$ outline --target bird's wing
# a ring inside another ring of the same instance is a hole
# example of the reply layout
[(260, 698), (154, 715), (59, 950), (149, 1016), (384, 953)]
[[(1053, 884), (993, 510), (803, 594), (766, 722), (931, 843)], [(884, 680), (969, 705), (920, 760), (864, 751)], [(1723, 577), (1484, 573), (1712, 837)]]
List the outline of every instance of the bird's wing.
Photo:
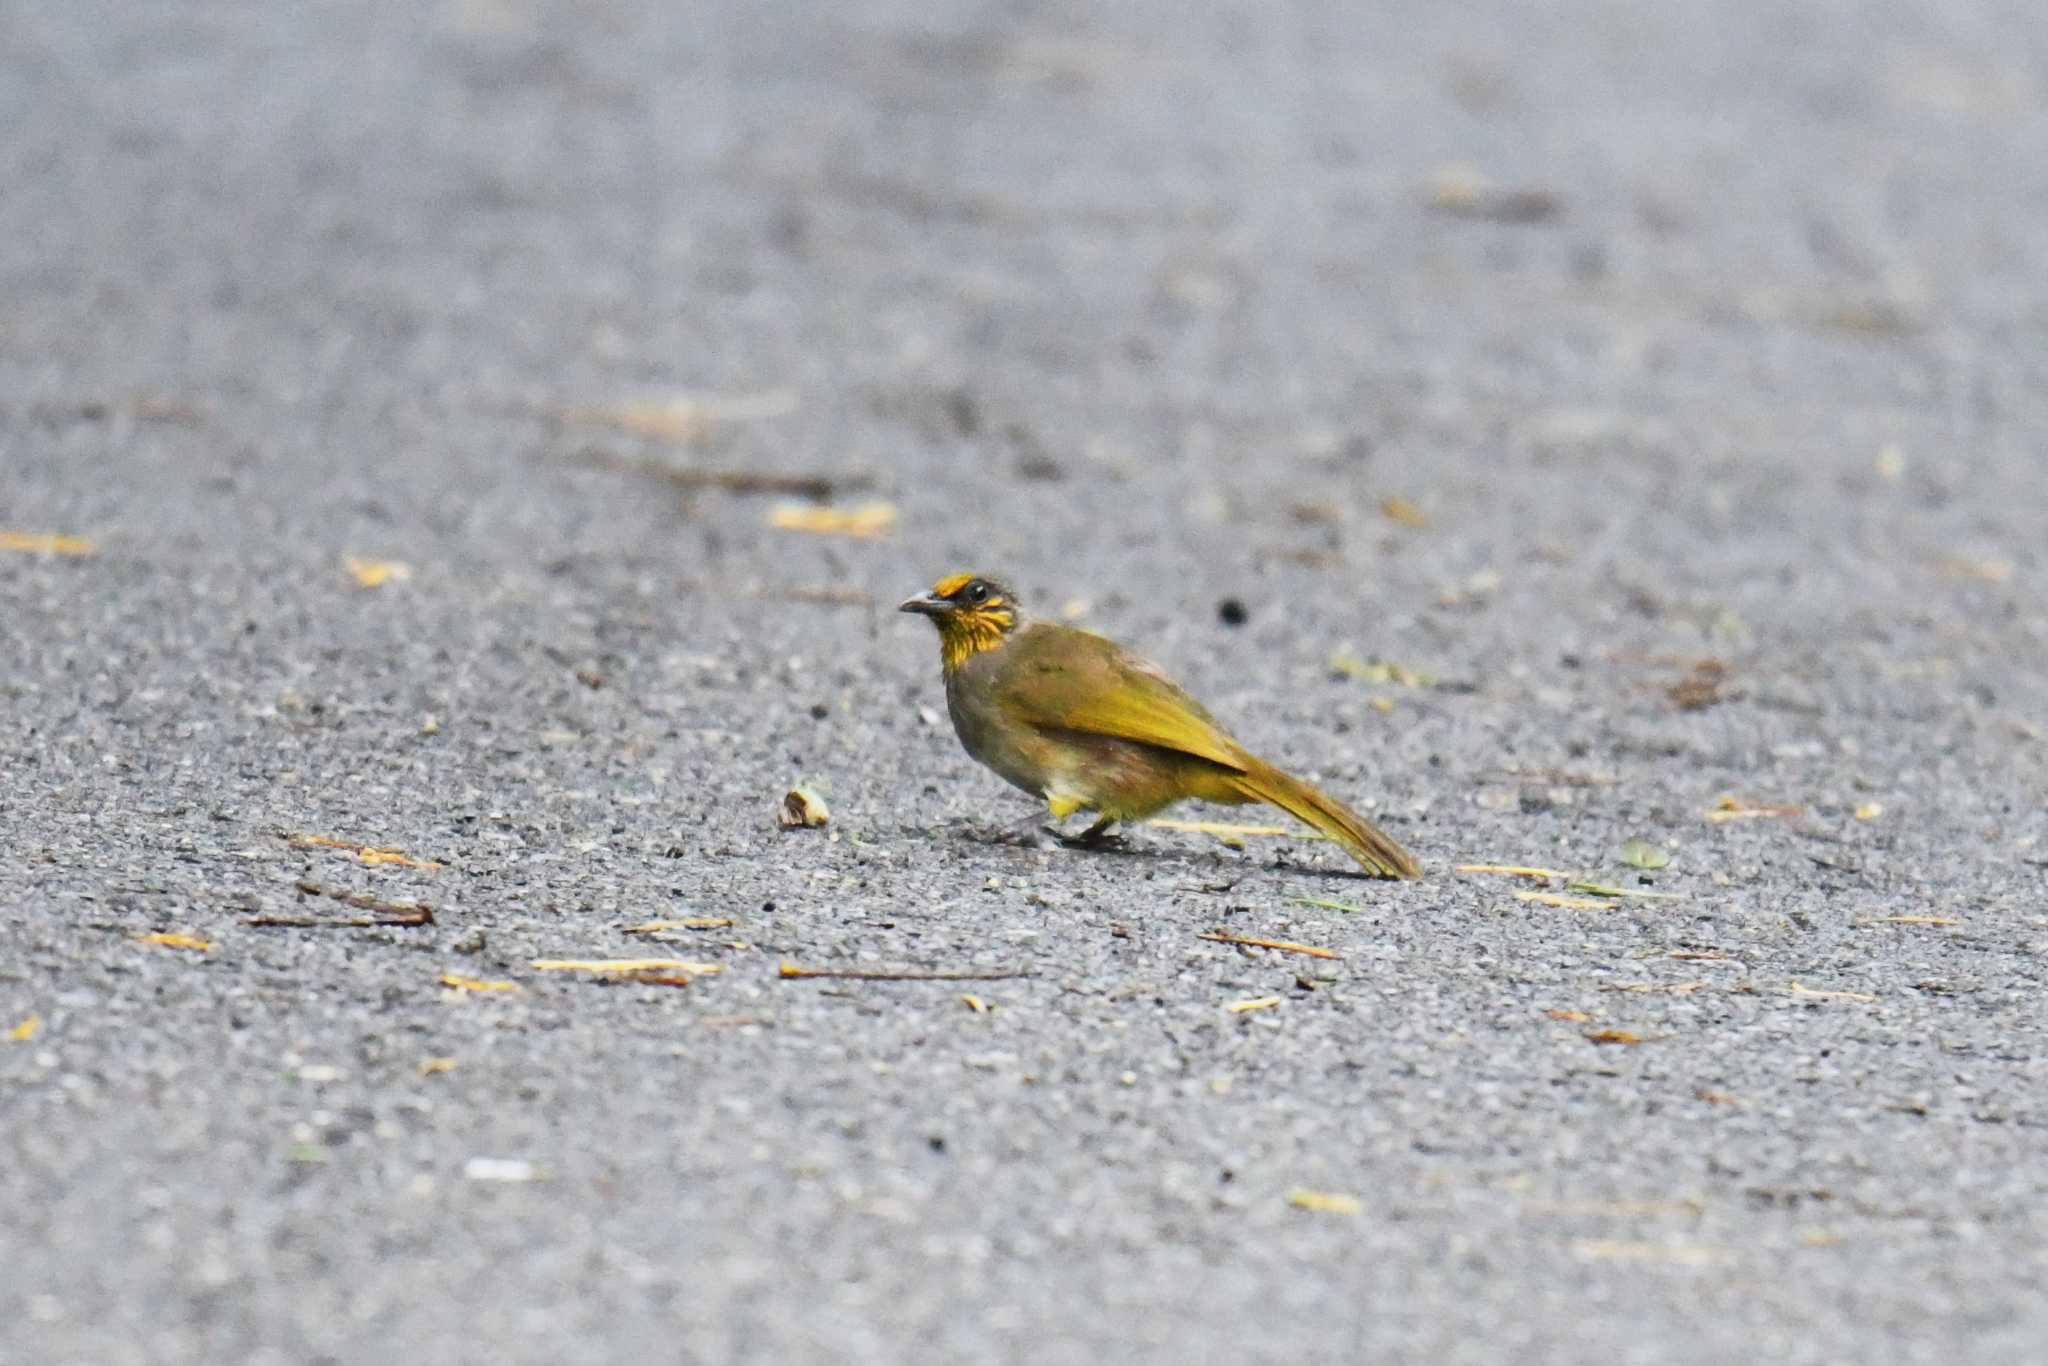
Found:
[(1246, 752), (1219, 727), (1203, 707), (1155, 666), (1103, 637), (1071, 627), (1041, 621), (1018, 633), (1004, 648), (996, 698), (1006, 715), (1031, 726), (1119, 738), (1196, 756), (1241, 772), (1250, 760)]

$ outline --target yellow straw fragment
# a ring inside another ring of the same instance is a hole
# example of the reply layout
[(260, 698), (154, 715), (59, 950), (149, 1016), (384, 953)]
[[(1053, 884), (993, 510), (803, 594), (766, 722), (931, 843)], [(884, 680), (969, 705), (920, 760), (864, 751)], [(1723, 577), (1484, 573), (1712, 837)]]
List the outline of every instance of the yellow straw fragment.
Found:
[(411, 567), (401, 562), (349, 557), (345, 561), (345, 567), (358, 586), (366, 590), (374, 590), (392, 582), (400, 582), (410, 579), (412, 572)]
[(1362, 1212), (1363, 1204), (1357, 1197), (1345, 1194), (1297, 1188), (1287, 1194), (1287, 1203), (1292, 1207), (1310, 1212), (1352, 1216)]
[(137, 942), (186, 951), (206, 953), (212, 948), (212, 942), (200, 937), (179, 933), (154, 932), (135, 936)]
[(520, 990), (519, 984), (512, 981), (483, 979), (452, 973), (443, 973), (439, 980), (441, 985), (449, 988), (455, 993), (508, 993)]
[(1588, 910), (1613, 909), (1615, 904), (1612, 900), (1528, 891), (1521, 891), (1513, 894), (1517, 900), (1559, 908)]
[(0, 550), (42, 555), (84, 556), (96, 553), (97, 547), (93, 541), (81, 537), (52, 533), (42, 533), (0, 530)]
[(793, 504), (781, 505), (771, 510), (768, 517), (768, 525), (776, 529), (868, 539), (879, 537), (893, 527), (897, 518), (897, 509), (887, 502), (872, 501), (848, 508)]

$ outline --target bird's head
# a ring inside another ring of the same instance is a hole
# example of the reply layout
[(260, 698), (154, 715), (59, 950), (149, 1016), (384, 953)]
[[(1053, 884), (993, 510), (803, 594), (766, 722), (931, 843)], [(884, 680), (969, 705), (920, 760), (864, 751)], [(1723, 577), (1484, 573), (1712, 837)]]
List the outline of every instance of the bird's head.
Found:
[(1002, 646), (1006, 636), (1022, 622), (1022, 611), (1013, 592), (993, 578), (960, 572), (937, 581), (930, 590), (903, 601), (898, 610), (929, 616), (940, 633), (943, 666), (949, 673), (977, 653)]

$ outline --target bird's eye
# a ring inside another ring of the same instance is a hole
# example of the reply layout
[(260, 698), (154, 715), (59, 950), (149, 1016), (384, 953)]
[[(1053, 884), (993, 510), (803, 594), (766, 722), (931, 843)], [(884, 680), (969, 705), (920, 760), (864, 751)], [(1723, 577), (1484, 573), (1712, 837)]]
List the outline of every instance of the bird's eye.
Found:
[(985, 603), (989, 596), (989, 589), (987, 583), (977, 582), (969, 586), (966, 595), (969, 601), (976, 604)]

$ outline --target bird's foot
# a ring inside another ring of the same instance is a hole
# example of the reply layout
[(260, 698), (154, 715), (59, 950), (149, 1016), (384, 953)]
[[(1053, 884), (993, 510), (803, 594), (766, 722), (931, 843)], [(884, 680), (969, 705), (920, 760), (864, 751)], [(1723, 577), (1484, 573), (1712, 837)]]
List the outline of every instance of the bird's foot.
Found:
[(1076, 835), (1059, 835), (1060, 842), (1066, 847), (1081, 849), (1118, 849), (1126, 846), (1126, 842), (1122, 836), (1109, 833), (1115, 823), (1114, 819), (1106, 816), (1098, 819), (1085, 830)]
[(1041, 814), (1034, 812), (1025, 819), (998, 827), (984, 833), (984, 838), (991, 843), (1026, 849), (1041, 849), (1045, 847), (1047, 835), (1058, 837), (1058, 832), (1045, 825)]

